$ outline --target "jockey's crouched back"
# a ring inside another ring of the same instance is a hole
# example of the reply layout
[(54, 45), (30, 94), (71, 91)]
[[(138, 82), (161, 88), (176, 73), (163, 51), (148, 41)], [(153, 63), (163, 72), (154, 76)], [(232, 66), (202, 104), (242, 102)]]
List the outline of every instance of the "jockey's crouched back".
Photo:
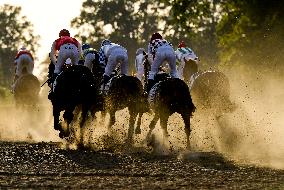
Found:
[(110, 78), (112, 73), (119, 64), (120, 64), (120, 74), (125, 75), (129, 74), (128, 73), (128, 59), (127, 50), (123, 47), (120, 45), (113, 43), (109, 40), (105, 39), (101, 44), (101, 47), (99, 53), (99, 58), (100, 64), (102, 64), (106, 65), (104, 74), (103, 75), (103, 85), (107, 84)]
[(15, 68), (15, 74), (12, 87), (12, 91), (14, 91), (15, 82), (16, 82), (18, 78), (22, 76), (24, 74), (31, 74), (33, 73), (34, 65), (34, 59), (30, 51), (28, 51), (25, 47), (21, 47), (23, 48), (20, 48), (15, 57), (15, 62), (14, 60)]
[(159, 69), (159, 68), (165, 61), (169, 63), (168, 64), (170, 68), (170, 76), (173, 78), (179, 78), (176, 67), (176, 59), (175, 52), (173, 48), (171, 43), (162, 38), (162, 36), (158, 33), (154, 33), (152, 36), (150, 41), (148, 45), (148, 59), (151, 64), (152, 62), (151, 68), (148, 79), (147, 91), (148, 93), (155, 83), (154, 78), (157, 73), (158, 73)]

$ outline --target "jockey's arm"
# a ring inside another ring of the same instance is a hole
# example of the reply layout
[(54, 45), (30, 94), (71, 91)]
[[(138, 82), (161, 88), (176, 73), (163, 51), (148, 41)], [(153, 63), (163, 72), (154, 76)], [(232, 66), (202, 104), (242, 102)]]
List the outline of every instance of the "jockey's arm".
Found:
[(175, 51), (177, 61), (180, 62), (182, 61), (182, 53), (178, 50)]
[(51, 48), (50, 57), (52, 63), (55, 64), (57, 60), (56, 57), (56, 50), (55, 45), (56, 47), (56, 41), (54, 41)]

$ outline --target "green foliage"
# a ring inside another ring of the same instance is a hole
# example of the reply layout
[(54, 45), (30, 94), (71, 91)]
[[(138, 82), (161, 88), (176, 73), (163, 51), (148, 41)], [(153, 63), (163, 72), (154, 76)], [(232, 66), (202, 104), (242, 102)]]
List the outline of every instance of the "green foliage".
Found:
[[(116, 43), (120, 44), (125, 47), (128, 51), (130, 66), (133, 67), (135, 51), (142, 46), (146, 47), (146, 44), (152, 33), (159, 30), (158, 24), (160, 19), (159, 14), (159, 10), (164, 8), (159, 4), (161, 3), (151, 0), (144, 1), (132, 0), (121, 0), (115, 1), (97, 0), (99, 1), (86, 0), (83, 4), (80, 16), (74, 19), (71, 24), (73, 28), (78, 28), (79, 31), (77, 37), (80, 37), (83, 42), (87, 42), (97, 49), (100, 48), (100, 44), (103, 39), (107, 38)], [(105, 26), (109, 26), (109, 31), (106, 30)]]
[(238, 61), (241, 64), (254, 64), (271, 68), (279, 69), (279, 67), (275, 67), (275, 65), (282, 65), (284, 46), (283, 38), (284, 32), (284, 18), (283, 20), (284, 12), (284, 4), (280, 1), (260, 0), (242, 1), (230, 0), (222, 3), (222, 8), (224, 13), (222, 19), (218, 24), (217, 31), (220, 48), (220, 57), (222, 58), (222, 62), (229, 63)]
[(219, 60), (216, 53), (218, 49), (216, 37), (216, 26), (220, 16), (217, 7), (219, 0), (174, 0), (169, 2), (169, 6), (171, 6), (170, 15), (169, 19), (167, 20), (168, 26), (165, 30), (167, 31), (171, 28), (174, 32), (173, 35), (170, 35), (172, 41), (176, 45), (180, 40), (184, 40), (199, 56), (203, 63), (215, 63)]
[(201, 59), (202, 63), (217, 63), (230, 64), (234, 63), (245, 64), (255, 64), (261, 66), (273, 68), (277, 71), (281, 70), (280, 66), (284, 57), (284, 43), (283, 39), (284, 33), (284, 4), (282, 1), (260, 0), (252, 0), (248, 1), (244, 0), (170, 0), (172, 1), (159, 0), (166, 3), (171, 7), (169, 20), (167, 20), (168, 26), (165, 30), (173, 29), (175, 34), (171, 36), (174, 42), (179, 39), (184, 39), (194, 49)]
[(14, 57), (19, 47), (24, 45), (25, 47), (29, 49), (33, 52), (37, 49), (38, 45), (37, 41), (39, 37), (33, 34), (33, 25), (29, 22), (25, 16), (21, 16), (21, 7), (12, 6), (7, 4), (3, 4), (5, 5), (0, 6), (0, 58), (1, 70), (0, 77), (1, 77), (0, 81), (2, 85), (9, 85), (11, 78), (13, 72), (14, 74), (13, 67)]
[[(280, 1), (262, 0), (172, 0), (169, 1), (163, 0), (154, 1), (122, 0), (115, 1), (107, 0), (85, 0), (80, 16), (76, 18), (72, 21), (72, 26), (79, 29), (78, 36), (82, 37), (82, 42), (90, 42), (94, 47), (99, 48), (101, 40), (108, 38), (126, 47), (130, 56), (130, 63), (134, 59), (134, 55), (137, 48), (142, 46), (146, 47), (148, 41), (152, 33), (158, 31), (168, 40), (176, 46), (182, 39), (195, 51), (200, 58), (202, 64), (211, 65), (217, 63), (230, 64), (234, 63), (245, 64), (270, 65), (280, 65), (284, 57), (284, 43), (283, 39), (284, 33), (284, 3)], [(107, 32), (104, 26), (108, 26), (111, 30)]]

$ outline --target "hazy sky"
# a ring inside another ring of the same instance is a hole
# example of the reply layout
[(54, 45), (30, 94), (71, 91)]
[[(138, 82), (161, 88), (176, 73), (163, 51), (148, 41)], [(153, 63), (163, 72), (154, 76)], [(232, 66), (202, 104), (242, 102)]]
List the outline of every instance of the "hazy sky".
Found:
[(0, 5), (7, 4), (16, 5), (22, 7), (22, 15), (27, 16), (28, 20), (32, 22), (34, 26), (35, 33), (41, 36), (39, 51), (36, 56), (41, 60), (50, 52), (51, 44), (58, 36), (59, 31), (63, 28), (69, 29), (72, 36), (74, 33), (70, 26), (70, 21), (77, 16), (79, 16), (81, 7), (83, 0), (0, 0)]

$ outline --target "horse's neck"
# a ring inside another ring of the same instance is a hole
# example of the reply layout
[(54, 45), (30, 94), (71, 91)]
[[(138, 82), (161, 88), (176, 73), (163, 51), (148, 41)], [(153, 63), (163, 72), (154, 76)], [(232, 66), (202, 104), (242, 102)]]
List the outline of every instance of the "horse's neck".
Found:
[(189, 78), (190, 78), (199, 71), (190, 70), (189, 73)]

